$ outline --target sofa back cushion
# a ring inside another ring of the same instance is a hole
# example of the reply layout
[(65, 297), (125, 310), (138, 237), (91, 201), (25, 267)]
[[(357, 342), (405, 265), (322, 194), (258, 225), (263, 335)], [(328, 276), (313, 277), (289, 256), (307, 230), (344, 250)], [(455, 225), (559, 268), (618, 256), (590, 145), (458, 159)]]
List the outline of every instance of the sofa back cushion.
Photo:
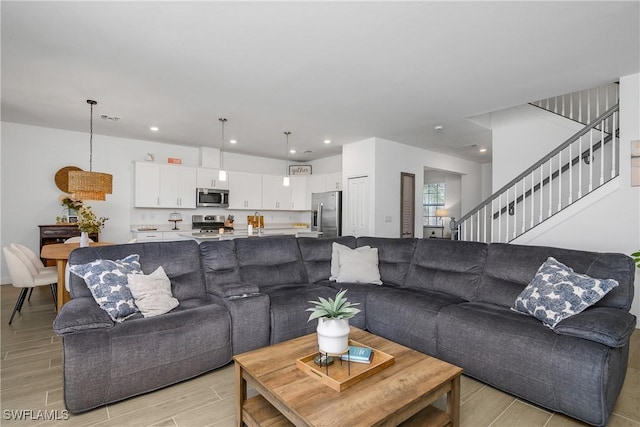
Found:
[(488, 247), (485, 243), (456, 241), (437, 239), (420, 239), (417, 243), (413, 258), (405, 281), (403, 286), (432, 290), (456, 296), (469, 301), (473, 300), (476, 296), (485, 264)]
[(594, 306), (618, 308), (629, 310), (633, 297), (634, 265), (631, 258), (622, 254), (592, 252), (549, 247), (521, 245), (498, 243), (491, 243), (489, 247), (485, 272), (481, 282), (477, 300), (507, 307), (511, 307), (522, 290), (531, 282), (539, 268), (550, 256), (577, 272), (597, 279), (613, 279), (620, 283)]
[(241, 239), (235, 239), (237, 259), (241, 281), (257, 284), (259, 287), (272, 285), (306, 283), (307, 279), (295, 236), (270, 236), (266, 237)]
[(359, 237), (357, 240), (357, 247), (370, 246), (378, 249), (379, 270), (381, 279), (383, 284), (402, 285), (405, 281), (406, 276), (416, 247), (417, 239), (413, 239), (369, 237)]
[(200, 251), (202, 258), (202, 263), (205, 276), (205, 280), (208, 292), (215, 293), (214, 290), (225, 284), (236, 283), (240, 282), (240, 275), (236, 252), (235, 240), (224, 240), (222, 241), (205, 241), (200, 244)]
[(329, 279), (331, 272), (332, 244), (335, 242), (353, 249), (356, 247), (356, 238), (352, 236), (342, 236), (331, 238), (306, 238), (302, 237), (297, 239), (298, 245), (309, 283), (315, 283)]
[[(108, 259), (113, 260), (122, 259), (131, 254), (138, 254), (141, 267), (144, 274), (150, 274), (161, 265), (171, 282), (172, 295), (180, 301), (193, 298), (206, 298), (204, 276), (202, 270), (198, 245), (195, 241), (189, 240), (187, 241), (161, 242), (150, 242), (81, 248), (73, 251), (69, 258), (69, 263), (73, 265), (78, 264), (84, 264), (99, 259)], [(83, 279), (71, 273), (69, 282), (72, 298), (90, 296), (91, 294)]]

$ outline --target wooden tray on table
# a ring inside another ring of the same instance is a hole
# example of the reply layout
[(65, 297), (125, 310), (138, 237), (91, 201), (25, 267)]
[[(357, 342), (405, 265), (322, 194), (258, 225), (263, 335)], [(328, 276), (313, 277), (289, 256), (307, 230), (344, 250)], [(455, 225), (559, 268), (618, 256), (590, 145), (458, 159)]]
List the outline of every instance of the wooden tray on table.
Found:
[[(356, 384), (382, 370), (394, 364), (394, 357), (381, 351), (372, 348), (373, 356), (371, 363), (361, 363), (350, 361), (341, 360), (339, 356), (335, 356), (333, 364), (326, 366), (320, 366), (314, 363), (314, 359), (319, 353), (317, 352), (303, 357), (296, 360), (296, 365), (300, 370), (317, 379), (324, 384), (339, 392), (344, 390)], [(350, 339), (349, 346), (370, 347)]]

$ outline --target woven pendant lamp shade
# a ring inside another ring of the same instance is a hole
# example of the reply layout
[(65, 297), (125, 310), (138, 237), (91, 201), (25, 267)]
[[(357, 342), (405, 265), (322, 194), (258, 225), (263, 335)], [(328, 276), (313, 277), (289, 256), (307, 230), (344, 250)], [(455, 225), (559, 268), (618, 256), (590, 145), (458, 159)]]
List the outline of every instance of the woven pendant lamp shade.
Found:
[(73, 197), (80, 200), (100, 200), (104, 201), (106, 198), (106, 194), (112, 194), (112, 175), (107, 173), (93, 172), (92, 163), (93, 146), (92, 142), (93, 138), (93, 106), (98, 103), (93, 100), (86, 100), (90, 107), (90, 119), (89, 162), (90, 166), (89, 171), (69, 171), (68, 176), (68, 188)]
[(81, 200), (100, 200), (104, 201), (106, 198), (106, 194), (112, 194), (112, 175), (100, 172), (84, 171), (70, 171), (68, 175), (68, 184), (69, 190), (74, 198)]

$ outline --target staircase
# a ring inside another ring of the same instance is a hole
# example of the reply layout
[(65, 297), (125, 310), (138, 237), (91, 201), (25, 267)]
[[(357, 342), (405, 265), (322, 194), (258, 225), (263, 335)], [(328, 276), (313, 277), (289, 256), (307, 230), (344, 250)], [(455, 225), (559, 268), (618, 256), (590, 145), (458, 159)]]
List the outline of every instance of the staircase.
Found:
[(472, 210), (455, 223), (459, 240), (487, 242), (509, 242), (548, 220), (558, 213), (589, 195), (619, 175), (619, 142), (618, 137), (619, 123), (618, 84), (606, 86), (538, 101), (530, 104), (583, 124), (583, 128), (535, 163)]

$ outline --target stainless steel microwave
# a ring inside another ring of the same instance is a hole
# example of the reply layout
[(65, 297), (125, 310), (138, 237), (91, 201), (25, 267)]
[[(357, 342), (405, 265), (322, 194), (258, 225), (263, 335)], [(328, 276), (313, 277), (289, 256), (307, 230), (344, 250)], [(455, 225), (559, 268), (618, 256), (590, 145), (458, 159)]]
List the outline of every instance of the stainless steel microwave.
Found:
[(199, 207), (228, 207), (229, 203), (229, 190), (224, 190), (214, 189), (198, 188), (196, 196), (196, 205)]

